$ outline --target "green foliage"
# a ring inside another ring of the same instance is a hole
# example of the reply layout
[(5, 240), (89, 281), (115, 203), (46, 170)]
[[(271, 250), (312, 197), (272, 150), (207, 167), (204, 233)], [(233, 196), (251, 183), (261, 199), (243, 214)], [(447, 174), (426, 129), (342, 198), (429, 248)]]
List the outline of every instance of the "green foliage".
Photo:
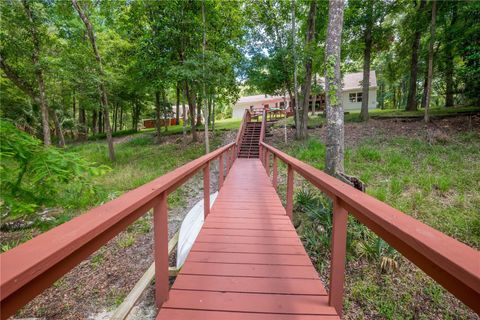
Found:
[(26, 133), (18, 129), (8, 121), (0, 120), (0, 137), (1, 143), (0, 147), (1, 163), (0, 167), (2, 207), (2, 217), (6, 220), (10, 220), (24, 217), (35, 212), (40, 206), (54, 203), (55, 197), (59, 195), (68, 183), (69, 187), (68, 192), (72, 195), (84, 193), (94, 193), (95, 189), (89, 178), (103, 174), (109, 171), (108, 166), (97, 166), (74, 153), (70, 153), (51, 147), (44, 147), (40, 141)]

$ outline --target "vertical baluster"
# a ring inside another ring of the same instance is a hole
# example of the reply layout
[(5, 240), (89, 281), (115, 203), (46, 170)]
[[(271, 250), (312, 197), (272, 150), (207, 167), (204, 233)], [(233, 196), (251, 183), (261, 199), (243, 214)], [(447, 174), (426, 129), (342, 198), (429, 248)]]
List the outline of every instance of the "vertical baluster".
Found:
[(219, 159), (219, 191), (222, 188), (224, 180), (224, 165), (223, 154), (220, 154)]
[(159, 309), (163, 303), (168, 300), (169, 290), (169, 271), (168, 242), (168, 224), (167, 193), (163, 192), (158, 198), (153, 208), (154, 210), (154, 247), (155, 269), (155, 299), (156, 305)]
[(289, 163), (288, 165), (287, 174), (287, 191), (286, 198), (287, 196), (286, 211), (287, 215), (291, 220), (293, 216), (293, 190), (294, 176), (294, 172), (292, 167)]
[(231, 156), (230, 169), (231, 167), (232, 166), (235, 159), (235, 147), (234, 145), (231, 149)]
[(278, 172), (277, 161), (277, 157), (275, 153), (273, 155), (273, 172), (272, 183), (276, 191), (277, 189), (278, 191)]
[(265, 157), (265, 161), (266, 165), (265, 167), (267, 175), (268, 176), (270, 176), (270, 153), (268, 149), (267, 149)]
[(347, 234), (347, 226), (348, 214), (347, 210), (343, 208), (338, 198), (335, 197), (333, 205), (333, 218), (332, 241), (332, 250), (330, 276), (330, 281), (329, 304), (335, 308), (340, 317), (341, 317), (343, 309), (343, 296), (345, 273), (346, 246)]
[(208, 215), (210, 212), (210, 162), (207, 162), (203, 170), (203, 178), (204, 198), (204, 218), (206, 219)]
[(230, 154), (228, 148), (225, 153), (226, 155), (226, 168), (225, 166), (226, 175), (228, 175), (230, 166)]

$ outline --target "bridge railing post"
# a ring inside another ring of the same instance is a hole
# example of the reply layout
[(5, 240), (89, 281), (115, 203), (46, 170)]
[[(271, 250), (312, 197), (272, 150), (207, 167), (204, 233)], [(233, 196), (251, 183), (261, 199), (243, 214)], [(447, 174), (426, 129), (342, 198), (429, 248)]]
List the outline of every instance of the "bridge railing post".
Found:
[(204, 218), (206, 219), (208, 215), (210, 212), (210, 162), (207, 162), (203, 170), (203, 179), (204, 199)]
[(155, 299), (156, 305), (159, 309), (163, 303), (168, 300), (169, 292), (169, 269), (168, 242), (168, 216), (167, 197), (167, 193), (163, 192), (158, 198), (153, 207), (154, 223), (154, 248), (155, 270)]
[(274, 187), (276, 191), (278, 188), (278, 172), (277, 157), (275, 153), (273, 155), (273, 171), (272, 176), (273, 174), (272, 181), (273, 187)]
[(224, 180), (224, 165), (223, 154), (220, 154), (218, 159), (219, 163), (219, 176), (218, 181), (219, 179), (219, 185), (218, 189), (220, 190), (222, 188)]
[(340, 317), (342, 316), (343, 306), (343, 297), (345, 273), (346, 246), (348, 213), (346, 209), (342, 206), (341, 202), (336, 196), (333, 200), (333, 224), (332, 235), (331, 254), (330, 277), (329, 305), (335, 308)]
[(292, 220), (293, 216), (293, 190), (294, 176), (294, 172), (293, 167), (289, 164), (288, 163), (287, 176), (287, 183), (286, 204), (286, 213), (288, 217)]

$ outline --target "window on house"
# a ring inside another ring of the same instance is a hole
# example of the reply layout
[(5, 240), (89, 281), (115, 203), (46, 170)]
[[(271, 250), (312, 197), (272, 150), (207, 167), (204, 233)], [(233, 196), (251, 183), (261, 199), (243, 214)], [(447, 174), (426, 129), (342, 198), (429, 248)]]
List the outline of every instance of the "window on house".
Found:
[(361, 92), (358, 92), (354, 93), (350, 93), (349, 96), (349, 101), (352, 102), (362, 102), (362, 94)]
[(356, 93), (351, 93), (350, 92), (349, 97), (350, 102), (356, 102)]

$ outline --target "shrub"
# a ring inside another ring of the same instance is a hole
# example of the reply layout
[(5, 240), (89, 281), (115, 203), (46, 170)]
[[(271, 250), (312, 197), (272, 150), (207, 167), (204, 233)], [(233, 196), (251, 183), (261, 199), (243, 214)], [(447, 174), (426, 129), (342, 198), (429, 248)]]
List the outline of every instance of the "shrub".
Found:
[(1, 190), (0, 194), (1, 198), (1, 208), (2, 220), (13, 220), (25, 217), (35, 212), (40, 206), (52, 204), (61, 191), (68, 186), (69, 194), (78, 194), (86, 192), (95, 192), (94, 187), (90, 182), (90, 176), (103, 174), (110, 169), (106, 166), (97, 166), (93, 163), (87, 161), (74, 153), (52, 147), (44, 147), (41, 141), (18, 129), (12, 123), (0, 119), (0, 153), (1, 161), (0, 166)]

